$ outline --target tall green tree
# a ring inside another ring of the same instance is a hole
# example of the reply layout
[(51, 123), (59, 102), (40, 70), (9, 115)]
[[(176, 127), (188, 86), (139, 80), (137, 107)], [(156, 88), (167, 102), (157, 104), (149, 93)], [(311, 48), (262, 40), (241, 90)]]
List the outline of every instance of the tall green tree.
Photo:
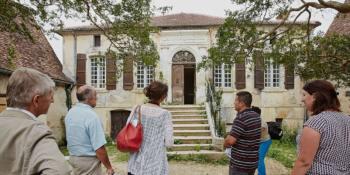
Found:
[[(320, 24), (310, 21), (311, 17), (318, 11), (329, 8), (336, 10), (340, 13), (350, 13), (350, 1), (347, 0), (343, 3), (335, 1), (325, 1), (321, 0), (309, 2), (304, 0), (232, 0), (233, 4), (242, 8), (227, 12), (228, 16), (223, 24), (219, 29), (217, 35), (217, 44), (208, 50), (208, 57), (201, 63), (201, 67), (210, 67), (214, 64), (242, 62), (246, 57), (251, 58), (252, 65), (258, 58), (273, 59), (274, 63), (282, 64), (295, 69), (295, 72), (305, 80), (319, 78), (332, 80), (336, 81), (339, 85), (345, 85), (350, 86), (350, 36), (334, 34), (326, 35), (311, 35), (312, 29)], [(262, 30), (266, 24), (273, 24), (269, 30)], [(300, 20), (303, 15), (307, 15), (307, 20), (301, 24)]]
[(109, 40), (111, 44), (109, 48), (116, 48), (119, 58), (124, 58), (124, 55), (132, 55), (135, 61), (142, 61), (147, 64), (155, 64), (159, 57), (154, 44), (150, 37), (150, 33), (157, 30), (150, 26), (150, 21), (152, 14), (152, 8), (150, 4), (151, 0), (54, 0), (0, 0), (0, 31), (20, 34), (30, 39), (35, 43), (35, 38), (32, 37), (29, 28), (32, 27), (39, 27), (43, 30), (43, 26), (50, 26), (49, 29), (59, 30), (63, 25), (63, 20), (72, 18), (77, 20), (90, 22), (101, 31)]

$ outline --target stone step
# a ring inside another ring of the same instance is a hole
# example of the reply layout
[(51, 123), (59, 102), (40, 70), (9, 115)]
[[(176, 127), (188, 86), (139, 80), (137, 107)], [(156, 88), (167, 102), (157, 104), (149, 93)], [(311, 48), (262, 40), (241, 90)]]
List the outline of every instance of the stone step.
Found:
[(212, 145), (210, 144), (181, 144), (177, 145), (172, 146), (174, 147), (168, 148), (168, 151), (196, 151), (205, 150), (209, 150), (213, 149)]
[(179, 145), (182, 144), (208, 144), (212, 143), (212, 137), (208, 136), (175, 136), (174, 139), (174, 143)]
[(170, 111), (172, 115), (205, 115), (206, 113), (206, 111), (204, 110), (184, 110), (182, 111)]
[(174, 130), (174, 136), (209, 136), (211, 135), (210, 130)]
[(224, 157), (226, 156), (224, 152), (221, 152), (213, 150), (202, 150), (198, 151), (173, 151), (167, 152), (167, 155), (170, 156), (194, 156), (200, 155), (201, 156), (205, 156), (210, 159), (213, 160), (220, 160)]
[(209, 124), (174, 124), (173, 127), (174, 130), (209, 130)]
[(203, 110), (205, 109), (204, 106), (194, 105), (165, 105), (161, 107), (170, 111), (180, 111), (195, 110)]
[(172, 120), (173, 124), (208, 124), (208, 120), (206, 119), (174, 119)]
[(201, 119), (206, 118), (208, 117), (204, 114), (190, 115), (184, 115), (180, 114), (182, 115), (172, 115), (172, 118), (175, 119)]

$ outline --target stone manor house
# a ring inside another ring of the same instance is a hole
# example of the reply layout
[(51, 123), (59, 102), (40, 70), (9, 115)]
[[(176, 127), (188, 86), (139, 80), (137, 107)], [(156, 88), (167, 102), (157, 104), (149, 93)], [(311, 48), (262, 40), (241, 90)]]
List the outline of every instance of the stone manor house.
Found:
[[(286, 123), (294, 124), (302, 122), (305, 112), (301, 99), (301, 90), (303, 83), (298, 76), (295, 76), (293, 70), (288, 70), (282, 65), (272, 64), (270, 60), (264, 60), (267, 64), (266, 70), (261, 66), (254, 66), (250, 64), (224, 64), (217, 66), (212, 70), (196, 70), (197, 65), (202, 61), (202, 57), (208, 55), (207, 50), (215, 44), (216, 40), (215, 35), (220, 25), (224, 23), (224, 18), (215, 17), (197, 14), (180, 13), (169, 15), (152, 17), (152, 25), (161, 29), (156, 33), (152, 33), (151, 37), (155, 42), (160, 58), (158, 65), (154, 67), (146, 66), (141, 63), (135, 63), (127, 60), (123, 63), (118, 63), (112, 58), (104, 56), (110, 43), (94, 26), (86, 26), (66, 28), (58, 32), (63, 38), (63, 66), (65, 74), (77, 81), (78, 84), (90, 84), (98, 89), (98, 103), (95, 110), (102, 119), (106, 134), (113, 135), (114, 129), (112, 128), (118, 117), (127, 116), (132, 105), (144, 103), (146, 99), (143, 94), (143, 88), (155, 79), (160, 79), (168, 84), (169, 90), (166, 102), (167, 107), (178, 105), (191, 108), (198, 106), (203, 106), (206, 100), (206, 83), (209, 79), (213, 80), (216, 87), (223, 89), (222, 116), (224, 121), (231, 123), (235, 115), (233, 104), (235, 95), (238, 91), (245, 90), (253, 93), (253, 105), (261, 107), (263, 120), (268, 121), (283, 118)], [(277, 24), (276, 22), (267, 22), (260, 26), (261, 30), (267, 31)], [(124, 68), (118, 79), (113, 79), (116, 74), (116, 64), (123, 64)], [(343, 110), (349, 113), (349, 109), (345, 106)], [(293, 25), (300, 26), (302, 22)], [(313, 23), (315, 28), (319, 23)]]

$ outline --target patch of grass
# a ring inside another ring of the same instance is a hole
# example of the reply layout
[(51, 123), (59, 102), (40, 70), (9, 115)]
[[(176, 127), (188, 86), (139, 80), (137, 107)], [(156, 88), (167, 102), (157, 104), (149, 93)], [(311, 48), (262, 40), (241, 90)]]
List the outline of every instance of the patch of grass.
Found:
[(61, 152), (64, 156), (69, 156), (69, 154), (68, 150), (66, 146), (60, 146), (59, 148)]
[(116, 149), (116, 146), (112, 144), (113, 145), (107, 144), (106, 147), (108, 154), (112, 160), (112, 162), (124, 162), (128, 161), (129, 157), (129, 153), (121, 152), (120, 151)]
[(210, 156), (204, 155), (168, 155), (168, 160), (171, 161), (190, 161), (201, 164), (206, 164), (223, 165), (228, 165), (229, 163), (229, 159), (225, 156), (221, 156), (223, 157), (217, 160), (214, 160), (209, 157)]
[(175, 139), (174, 142), (174, 144), (182, 144), (182, 141), (177, 139)]
[[(119, 152), (121, 151), (117, 150), (115, 145), (111, 143), (107, 143), (105, 146), (105, 147), (107, 151), (111, 161), (114, 162), (124, 162), (128, 161), (129, 157), (129, 153)], [(61, 152), (65, 155), (63, 156), (69, 156), (69, 154), (68, 150), (66, 146), (62, 146), (60, 147), (59, 147)]]
[(201, 148), (200, 144), (197, 144), (194, 149), (198, 152), (202, 149)]
[(281, 140), (273, 140), (273, 142), (268, 151), (268, 152), (267, 156), (272, 158), (278, 161), (288, 168), (292, 168), (297, 157), (296, 144), (295, 139), (297, 134), (297, 130), (285, 127), (283, 128), (284, 134)]

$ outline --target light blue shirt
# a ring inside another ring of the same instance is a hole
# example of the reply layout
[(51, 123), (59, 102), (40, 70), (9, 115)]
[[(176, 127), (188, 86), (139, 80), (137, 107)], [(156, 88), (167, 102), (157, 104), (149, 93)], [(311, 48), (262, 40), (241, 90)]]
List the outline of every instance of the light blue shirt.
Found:
[(94, 156), (96, 155), (95, 151), (106, 143), (106, 141), (101, 121), (91, 106), (82, 103), (78, 103), (71, 109), (70, 109), (65, 119), (66, 135), (68, 145), (67, 145), (69, 152), (70, 156)]

